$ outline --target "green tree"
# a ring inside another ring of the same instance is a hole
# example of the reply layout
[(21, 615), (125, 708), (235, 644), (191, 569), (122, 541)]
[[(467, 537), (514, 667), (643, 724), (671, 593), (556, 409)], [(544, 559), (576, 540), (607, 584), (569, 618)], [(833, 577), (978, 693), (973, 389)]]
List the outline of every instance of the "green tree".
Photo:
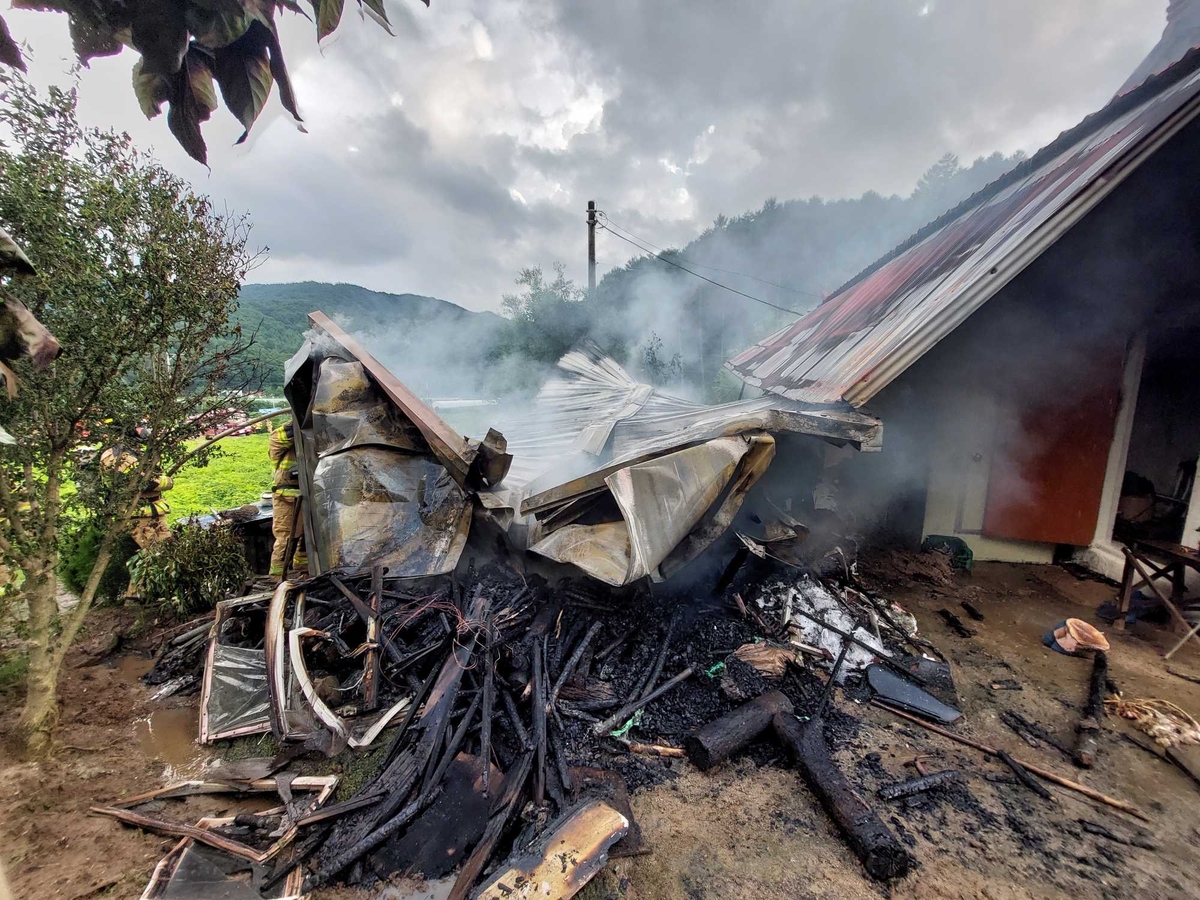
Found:
[[(252, 387), (256, 376), (245, 355), (252, 341), (231, 324), (240, 282), (257, 258), (247, 250), (247, 219), (215, 212), (209, 200), (132, 147), (128, 136), (79, 128), (75, 114), (76, 92), (53, 89), (43, 99), (19, 76), (0, 74), (0, 126), (10, 136), (0, 150), (0, 222), (27, 250), (38, 271), (6, 287), (57, 335), (65, 350), (51, 368), (37, 373), (26, 359), (14, 364), (23, 386), (15, 400), (0, 406), (0, 422), (21, 440), (0, 450), (0, 551), (6, 566), (25, 575), (21, 596), (28, 602), (30, 653), (27, 692), (17, 735), (27, 753), (37, 756), (49, 751), (57, 718), (58, 670), (90, 607), (113, 546), (151, 475), (186, 456), (185, 444), (211, 422), (217, 409), (236, 405), (237, 388)], [(67, 522), (89, 518), (103, 532), (99, 552), (78, 605), (64, 615), (56, 604), (59, 534)], [(137, 447), (139, 463), (119, 478), (102, 478), (83, 448), (119, 444)], [(68, 483), (78, 484), (77, 492), (63, 492)]]
[(514, 283), (525, 289), (520, 293), (503, 295), (502, 309), (509, 321), (508, 334), (501, 340), (501, 353), (516, 352), (538, 363), (553, 364), (589, 331), (589, 308), (583, 301), (586, 293), (565, 276), (565, 267), (560, 261), (553, 264), (555, 278), (547, 282), (541, 266), (522, 269)]
[(678, 351), (668, 359), (665, 355), (661, 339), (656, 332), (652, 331), (650, 336), (641, 349), (641, 367), (643, 375), (652, 385), (661, 387), (681, 383), (683, 376), (682, 355)]
[[(191, 157), (205, 164), (207, 151), (200, 127), (217, 107), (217, 87), (228, 109), (246, 129), (238, 143), (244, 140), (277, 84), (281, 103), (298, 124), (302, 122), (284, 59), (275, 20), (276, 10), (287, 10), (313, 20), (318, 42), (335, 31), (341, 20), (346, 0), (308, 0), (312, 18), (293, 0), (14, 0), (13, 7), (67, 13), (76, 55), (85, 67), (92, 58), (116, 55), (128, 45), (141, 55), (133, 70), (133, 86), (144, 113), (151, 118), (160, 114), (164, 103), (170, 105), (166, 121), (171, 132)], [(4, 21), (0, 18), (0, 62), (24, 70), (21, 51)], [(383, 0), (356, 0), (360, 9), (391, 33)]]

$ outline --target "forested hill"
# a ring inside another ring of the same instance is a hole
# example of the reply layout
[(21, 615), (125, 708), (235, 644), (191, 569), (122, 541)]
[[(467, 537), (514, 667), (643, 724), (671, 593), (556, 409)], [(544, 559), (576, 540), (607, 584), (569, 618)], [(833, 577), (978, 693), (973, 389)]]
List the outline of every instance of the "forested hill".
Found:
[[(857, 198), (768, 200), (760, 207), (732, 217), (723, 216), (681, 249), (665, 249), (658, 259), (653, 223), (605, 216), (597, 240), (599, 255), (608, 259), (648, 251), (605, 273), (592, 299), (584, 299), (573, 285), (544, 272), (523, 273), (525, 292), (505, 299), (504, 307), (510, 318), (501, 354), (527, 357), (546, 365), (582, 334), (590, 336), (642, 378), (699, 399), (714, 401), (737, 398), (743, 385), (721, 369), (725, 360), (809, 310), (866, 267), (924, 226), (1003, 174), (1024, 157), (1020, 153), (1007, 157), (997, 153), (964, 166), (949, 153), (929, 168), (908, 196), (866, 193)], [(721, 288), (716, 281), (756, 300)]]
[[(296, 352), (308, 327), (307, 314), (318, 309), (333, 318), (350, 333), (359, 333), (382, 362), (397, 369), (400, 376), (419, 374), (402, 371), (406, 348), (419, 346), (421, 360), (469, 347), (486, 354), (493, 345), (504, 320), (494, 314), (473, 312), (443, 300), (415, 294), (395, 294), (372, 291), (356, 285), (306, 282), (287, 284), (246, 284), (241, 288), (238, 319), (246, 330), (257, 330), (257, 353), (266, 368), (266, 389), (277, 390), (282, 386), (283, 363)], [(437, 395), (437, 384), (413, 386)]]

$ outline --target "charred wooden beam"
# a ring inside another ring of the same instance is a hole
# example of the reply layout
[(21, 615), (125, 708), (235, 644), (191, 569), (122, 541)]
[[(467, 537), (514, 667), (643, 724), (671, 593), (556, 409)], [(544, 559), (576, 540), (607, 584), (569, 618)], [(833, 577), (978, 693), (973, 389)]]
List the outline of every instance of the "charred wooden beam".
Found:
[(561, 690), (583, 655), (585, 650), (599, 631), (603, 623), (597, 619), (589, 628), (564, 665), (557, 680), (554, 685), (549, 697), (549, 706), (553, 707), (556, 703)]
[(500, 693), (506, 715), (510, 725), (520, 741), (522, 748), (526, 750), (532, 750), (534, 745), (530, 735), (522, 722), (514, 699), (509, 691), (501, 689)]
[(790, 715), (776, 714), (773, 719), (773, 729), (795, 760), (806, 783), (818, 798), (869, 875), (876, 880), (885, 881), (905, 875), (912, 863), (909, 855), (886, 826), (858, 795), (830, 757), (822, 732), (822, 722), (818, 719), (802, 724)]
[(962, 783), (963, 779), (962, 773), (956, 770), (946, 770), (925, 775), (882, 787), (877, 791), (880, 798), (887, 801), (908, 797), (934, 789)]
[(636, 629), (637, 626), (631, 626), (620, 635), (596, 654), (595, 659), (598, 661), (602, 661), (624, 644)]
[(464, 864), (446, 900), (464, 900), (486, 865), (505, 830), (512, 815), (519, 806), (519, 801), (532, 767), (533, 753), (527, 750), (517, 761), (506, 774), (501, 792), (495, 799), (492, 812), (482, 837)]
[(607, 719), (593, 726), (593, 733), (598, 736), (602, 735), (611, 730), (636, 712), (675, 687), (694, 674), (693, 667), (688, 667), (648, 695), (623, 707)]
[(547, 723), (546, 707), (544, 697), (544, 684), (545, 680), (543, 646), (542, 642), (535, 638), (533, 642), (532, 679), (532, 695), (531, 699), (532, 713), (531, 735), (536, 755), (534, 774), (534, 803), (540, 806), (544, 802), (546, 783)]
[(660, 675), (668, 652), (677, 623), (677, 616), (673, 615), (669, 621), (662, 645), (645, 679), (630, 701), (643, 699), (653, 691)]
[(792, 715), (793, 704), (780, 690), (762, 695), (740, 706), (726, 715), (712, 721), (684, 739), (684, 750), (692, 763), (702, 770), (708, 770), (746, 747), (765, 730), (770, 727), (775, 714)]
[(370, 609), (372, 613), (366, 624), (366, 642), (367, 646), (363, 682), (363, 710), (370, 711), (378, 707), (379, 672), (379, 656), (377, 648), (381, 631), (379, 618), (382, 605), (382, 566), (376, 565), (372, 567), (371, 582)]
[(1023, 765), (1014, 759), (1005, 750), (997, 750), (996, 756), (1009, 767), (1022, 785), (1043, 799), (1049, 801), (1053, 801), (1053, 795), (1025, 769)]
[(974, 637), (975, 632), (966, 626), (957, 615), (945, 608), (937, 609), (937, 614), (943, 619), (948, 626), (960, 636), (966, 638)]
[(567, 761), (561, 728), (550, 729), (550, 743), (563, 792), (573, 792), (572, 782)]
[[(602, 800), (591, 800), (577, 807), (554, 823), (529, 848), (518, 848), (475, 894), (476, 900), (507, 900), (515, 895), (540, 896), (566, 899), (575, 895), (606, 863), (608, 849), (629, 832), (630, 820)], [(520, 886), (529, 886), (529, 891), (521, 891)]]
[(441, 786), (439, 785), (427, 795), (423, 795), (410, 803), (373, 831), (306, 879), (303, 886), (303, 892), (307, 893), (327, 883), (358, 860), (410, 823), (440, 794)]
[[(458, 753), (469, 730), (475, 715), (481, 704), (481, 695), (477, 694), (473, 699), (449, 742), (441, 760), (435, 769), (428, 775), (422, 789), (422, 795), (432, 791), (441, 783), (446, 772)], [(485, 760), (485, 770), (487, 761)]]
[[(371, 623), (377, 616), (377, 611), (368, 605), (337, 576), (331, 573), (326, 576), (331, 584), (347, 599), (358, 616), (370, 628)], [(382, 644), (386, 653), (395, 663), (399, 664), (403, 662), (405, 658), (390, 640), (384, 632), (380, 631)]]
[(960, 602), (960, 606), (966, 611), (970, 618), (976, 621), (985, 621), (985, 616), (981, 611), (969, 602), (965, 600)]
[(487, 798), (490, 788), (491, 750), (491, 732), (494, 713), (495, 677), (494, 667), (495, 663), (492, 650), (493, 630), (493, 620), (489, 614), (485, 630), (484, 677), (482, 700), (482, 714), (480, 734), (480, 756), (483, 762), (482, 773), (482, 795)]
[(1076, 763), (1082, 767), (1089, 768), (1094, 764), (1097, 747), (1097, 740), (1105, 714), (1104, 709), (1105, 693), (1109, 675), (1107, 654), (1103, 651), (1097, 651), (1095, 657), (1089, 685), (1089, 692), (1082, 716), (1076, 727), (1077, 735), (1074, 756)]

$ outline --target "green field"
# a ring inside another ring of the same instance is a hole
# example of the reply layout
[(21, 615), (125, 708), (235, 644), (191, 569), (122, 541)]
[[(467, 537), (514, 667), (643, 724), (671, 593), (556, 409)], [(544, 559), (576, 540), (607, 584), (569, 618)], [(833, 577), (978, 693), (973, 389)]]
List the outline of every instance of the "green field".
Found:
[(218, 444), (218, 455), (202, 468), (187, 466), (175, 475), (175, 487), (164, 496), (170, 505), (172, 521), (197, 514), (201, 515), (257, 501), (261, 493), (270, 489), (272, 469), (268, 456), (269, 434), (263, 433), (245, 436), (226, 438)]

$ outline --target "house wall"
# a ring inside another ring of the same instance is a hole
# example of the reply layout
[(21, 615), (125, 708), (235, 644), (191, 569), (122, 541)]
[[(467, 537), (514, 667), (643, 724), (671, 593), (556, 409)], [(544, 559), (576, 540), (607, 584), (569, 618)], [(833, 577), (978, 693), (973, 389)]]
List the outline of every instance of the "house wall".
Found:
[(1023, 413), (1060, 402), (1066, 411), (1097, 378), (1125, 379), (1106, 467), (1095, 534), (1109, 537), (1140, 378), (1140, 362), (1131, 368), (1131, 340), (1146, 327), (1173, 328), (1189, 317), (1200, 318), (1200, 177), (1200, 126), (1192, 123), (974, 315), (877, 396), (867, 408), (884, 421), (884, 450), (873, 463), (884, 469), (897, 441), (895, 460), (900, 473), (887, 490), (879, 490), (875, 501), (884, 506), (916, 490), (924, 494), (924, 503), (908, 504), (906, 528), (889, 512), (893, 529), (913, 535), (948, 534), (962, 537), (980, 559), (1051, 563), (1056, 545), (997, 539), (981, 534), (990, 472), (1014, 446), (1035, 446), (1040, 435), (1022, 433)]

